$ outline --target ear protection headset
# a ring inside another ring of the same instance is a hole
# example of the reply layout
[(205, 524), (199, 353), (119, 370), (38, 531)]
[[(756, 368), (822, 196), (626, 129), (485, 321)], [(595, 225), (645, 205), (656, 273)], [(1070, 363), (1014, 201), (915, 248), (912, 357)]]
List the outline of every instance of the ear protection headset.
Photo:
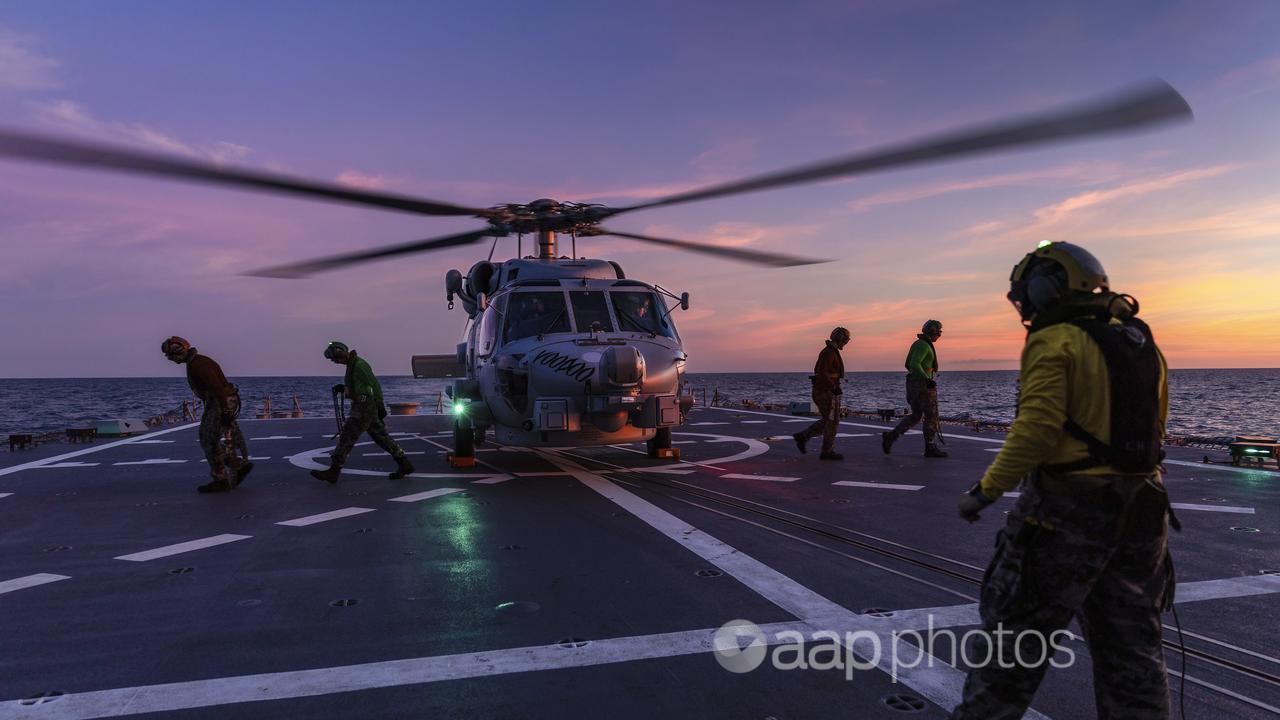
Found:
[(336, 360), (336, 356), (337, 352), (348, 353), (350, 349), (344, 343), (337, 341), (331, 341), (324, 350), (324, 358), (331, 360)]
[(838, 343), (847, 343), (851, 340), (851, 335), (850, 331), (843, 327), (837, 327), (832, 330), (830, 337), (831, 341)]
[(180, 357), (185, 356), (190, 349), (190, 343), (184, 338), (177, 336), (173, 336), (163, 341), (161, 347), (162, 353), (168, 357)]

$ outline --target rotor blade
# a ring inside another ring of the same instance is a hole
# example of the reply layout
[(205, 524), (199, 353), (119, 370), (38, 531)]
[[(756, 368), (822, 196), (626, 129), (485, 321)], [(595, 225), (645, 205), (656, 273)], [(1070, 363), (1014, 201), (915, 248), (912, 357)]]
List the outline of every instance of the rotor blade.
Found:
[(294, 279), (329, 270), (382, 258), (427, 251), (473, 243), (493, 234), (492, 230), (486, 229), (465, 233), (377, 248), (370, 250), (326, 257), (292, 264), (274, 266), (244, 273), (251, 276)]
[(0, 155), (16, 159), (120, 171), (237, 187), (295, 194), (362, 205), (379, 207), (424, 215), (466, 216), (488, 216), (492, 211), (425, 199), (361, 190), (336, 184), (305, 180), (253, 170), (220, 167), (209, 163), (119, 147), (45, 137), (18, 131), (0, 129)]
[(1184, 98), (1162, 80), (1103, 100), (1008, 122), (987, 125), (908, 143), (880, 151), (850, 155), (837, 159), (673, 195), (637, 205), (614, 209), (609, 215), (646, 208), (670, 205), (839, 177), (987, 151), (1110, 132), (1136, 129), (1146, 125), (1179, 119), (1191, 119), (1191, 110)]
[(720, 246), (681, 240), (663, 238), (597, 228), (589, 235), (610, 235), (697, 252), (718, 257), (775, 267), (785, 267), (825, 263), (830, 259), (817, 259), (739, 248)]

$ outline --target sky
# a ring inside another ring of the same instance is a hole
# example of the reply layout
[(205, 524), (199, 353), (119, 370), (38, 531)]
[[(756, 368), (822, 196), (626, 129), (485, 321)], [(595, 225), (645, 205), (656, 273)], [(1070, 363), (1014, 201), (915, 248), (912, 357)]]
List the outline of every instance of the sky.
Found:
[[(1, 1), (0, 6), (0, 125), (480, 206), (541, 198), (622, 204), (1104, 95), (1151, 78), (1163, 78), (1189, 99), (1196, 121), (1145, 132), (992, 155), (629, 214), (609, 223), (619, 230), (835, 259), (819, 266), (767, 269), (608, 238), (581, 241), (578, 254), (615, 260), (632, 276), (691, 296), (690, 310), (674, 312), (694, 372), (808, 370), (832, 327), (847, 326), (854, 336), (843, 357), (849, 370), (898, 370), (922, 322), (935, 317), (945, 324), (938, 348), (942, 370), (1015, 369), (1025, 333), (1005, 298), (1010, 268), (1042, 239), (1078, 242), (1103, 261), (1114, 289), (1135, 295), (1172, 367), (1280, 367), (1280, 2), (1259, 1), (1042, 3), (927, 0), (752, 2), (147, 2)], [(411, 354), (451, 352), (465, 323), (462, 307), (446, 310), (443, 275), (485, 258), (490, 248), (478, 245), (386, 261), (297, 281), (240, 276), (254, 268), (478, 228), (474, 218), (432, 218), (286, 197), (0, 161), (0, 377), (159, 376), (176, 372), (158, 352), (161, 339), (182, 334), (234, 376), (333, 374), (321, 351), (330, 338), (347, 341), (384, 374), (408, 374)], [(514, 241), (503, 240), (494, 258), (514, 256)]]

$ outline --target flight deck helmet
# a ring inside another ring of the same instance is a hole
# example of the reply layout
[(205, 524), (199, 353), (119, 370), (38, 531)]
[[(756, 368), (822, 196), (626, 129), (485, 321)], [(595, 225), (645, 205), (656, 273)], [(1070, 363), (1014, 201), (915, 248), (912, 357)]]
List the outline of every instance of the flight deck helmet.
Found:
[(324, 351), (324, 357), (332, 361), (337, 361), (339, 352), (345, 354), (349, 353), (349, 348), (345, 343), (338, 341), (330, 341)]
[(1010, 288), (1007, 297), (1017, 310), (1024, 321), (1029, 321), (1038, 313), (1085, 296), (1109, 291), (1109, 283), (1106, 272), (1097, 258), (1080, 246), (1065, 242), (1046, 242), (1023, 258), (1013, 269), (1010, 279)]
[(849, 330), (843, 327), (836, 327), (831, 331), (830, 340), (839, 347), (844, 347), (851, 339), (851, 334)]

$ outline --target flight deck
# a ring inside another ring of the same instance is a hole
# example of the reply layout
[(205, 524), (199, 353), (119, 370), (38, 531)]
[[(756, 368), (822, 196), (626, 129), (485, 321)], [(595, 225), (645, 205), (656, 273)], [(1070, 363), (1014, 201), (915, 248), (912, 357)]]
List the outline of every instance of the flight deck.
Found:
[[(650, 459), (643, 444), (577, 448), (525, 448), (479, 444), (475, 468), (451, 469), (445, 461), (452, 435), (449, 415), (392, 416), (387, 424), (418, 470), (407, 479), (389, 480), (394, 461), (369, 441), (356, 446), (337, 485), (315, 481), (306, 470), (326, 467), (335, 429), (332, 418), (241, 421), (256, 470), (232, 493), (197, 495), (208, 474), (191, 424), (89, 445), (48, 445), (0, 455), (0, 718), (52, 719), (109, 717), (342, 718), (943, 718), (959, 700), (967, 658), (961, 638), (978, 625), (978, 587), (1012, 498), (999, 500), (972, 526), (955, 515), (956, 497), (980, 477), (1004, 436), (943, 426), (950, 459), (925, 459), (918, 431), (901, 439), (888, 457), (879, 448), (884, 423), (847, 417), (835, 442), (844, 462), (820, 462), (815, 441), (802, 456), (789, 436), (814, 418), (727, 408), (695, 408), (672, 436), (681, 459)], [(1187, 718), (1266, 718), (1280, 712), (1280, 472), (1230, 465), (1228, 453), (1170, 447), (1165, 480), (1184, 530), (1170, 536), (1179, 580), (1176, 598), (1186, 651), (1185, 707)], [(1088, 652), (1081, 640), (1067, 638), (1026, 717), (1094, 718)], [(1166, 645), (1175, 718), (1184, 663), (1174, 617), (1166, 613)]]

